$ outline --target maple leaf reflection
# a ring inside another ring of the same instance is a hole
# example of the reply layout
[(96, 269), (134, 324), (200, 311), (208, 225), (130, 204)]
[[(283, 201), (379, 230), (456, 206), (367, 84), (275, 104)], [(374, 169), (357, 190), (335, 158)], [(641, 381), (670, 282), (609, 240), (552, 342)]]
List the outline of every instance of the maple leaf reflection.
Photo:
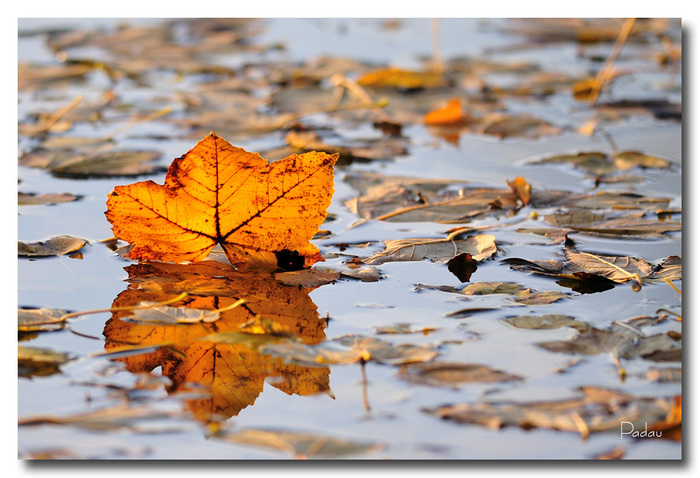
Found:
[[(245, 304), (221, 312), (218, 321), (189, 324), (166, 324), (138, 323), (129, 311), (115, 311), (103, 330), (106, 351), (126, 345), (144, 346), (171, 343), (171, 347), (161, 347), (152, 352), (113, 359), (123, 362), (131, 373), (150, 372), (160, 365), (163, 375), (172, 380), (168, 393), (191, 390), (193, 384), (203, 386), (209, 393), (207, 397), (186, 400), (186, 405), (197, 419), (205, 422), (230, 418), (255, 402), (266, 381), (287, 394), (310, 395), (329, 391), (329, 369), (325, 367), (307, 367), (285, 363), (283, 359), (258, 353), (252, 341), (224, 343), (211, 338), (213, 334), (242, 331), (241, 326), (255, 320), (267, 321), (304, 343), (317, 344), (325, 338), (325, 321), (318, 316), (317, 307), (308, 295), (309, 289), (280, 285), (271, 275), (259, 272), (236, 270), (229, 265), (212, 261), (184, 265), (165, 263), (142, 263), (127, 266), (129, 286), (114, 299), (112, 307), (136, 306), (144, 302), (162, 302), (174, 299), (183, 292), (188, 292), (188, 297), (168, 306), (208, 310), (222, 309), (243, 298)], [(274, 340), (273, 334), (250, 335), (259, 341)]]

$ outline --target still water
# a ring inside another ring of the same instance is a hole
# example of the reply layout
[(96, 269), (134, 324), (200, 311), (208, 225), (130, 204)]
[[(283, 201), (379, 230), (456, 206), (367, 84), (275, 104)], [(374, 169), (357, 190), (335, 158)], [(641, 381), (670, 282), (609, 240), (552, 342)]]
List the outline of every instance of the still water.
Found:
[[(509, 426), (497, 430), (439, 419), (425, 411), (443, 404), (548, 401), (578, 397), (579, 386), (604, 387), (641, 397), (672, 397), (681, 393), (680, 382), (653, 382), (645, 374), (655, 364), (638, 356), (623, 362), (628, 376), (622, 380), (608, 353), (580, 356), (553, 353), (535, 345), (541, 342), (572, 339), (578, 333), (569, 327), (533, 331), (506, 325), (501, 319), (511, 315), (564, 314), (604, 330), (614, 321), (655, 314), (662, 308), (680, 311), (680, 295), (663, 282), (647, 284), (637, 293), (624, 283), (602, 293), (580, 294), (558, 286), (552, 279), (512, 270), (498, 260), (509, 257), (546, 260), (560, 257), (561, 248), (540, 235), (518, 233), (515, 226), (492, 229), (500, 250), (496, 258), (480, 263), (470, 282), (494, 281), (515, 282), (537, 291), (559, 290), (573, 296), (547, 305), (517, 305), (502, 296), (467, 297), (420, 285), (465, 287), (444, 265), (428, 261), (383, 263), (378, 283), (345, 279), (315, 289), (298, 299), (311, 302), (311, 320), (327, 340), (347, 335), (372, 336), (392, 343), (434, 347), (441, 362), (479, 363), (520, 377), (517, 381), (470, 383), (453, 386), (433, 386), (405, 381), (402, 367), (373, 362), (313, 367), (290, 364), (235, 346), (233, 350), (220, 345), (221, 372), (207, 371), (199, 382), (182, 369), (189, 359), (153, 354), (135, 355), (121, 361), (99, 355), (112, 340), (145, 335), (140, 325), (118, 327), (112, 313), (86, 315), (70, 321), (72, 331), (43, 332), (24, 339), (22, 345), (66, 352), (74, 357), (55, 374), (18, 379), (18, 414), (20, 420), (38, 416), (60, 418), (123, 405), (146, 408), (146, 418), (125, 427), (112, 424), (93, 429), (70, 422), (19, 427), (19, 457), (213, 459), (279, 459), (295, 455), (263, 447), (210, 438), (211, 426), (197, 417), (214, 402), (228, 413), (217, 425), (228, 430), (277, 429), (378, 445), (349, 458), (439, 459), (591, 459), (621, 446), (627, 459), (679, 459), (681, 442), (666, 439), (623, 441), (615, 429), (583, 438), (579, 433), (540, 428), (529, 430)], [(591, 194), (595, 188), (589, 176), (566, 165), (533, 166), (534, 159), (582, 151), (610, 151), (610, 137), (619, 150), (636, 150), (668, 160), (673, 168), (633, 170), (642, 181), (601, 186), (670, 199), (668, 209), (681, 210), (681, 122), (658, 119), (649, 114), (631, 115), (605, 125), (606, 136), (579, 135), (571, 125), (581, 125), (590, 111), (564, 90), (545, 97), (507, 98), (504, 109), (511, 114), (524, 112), (569, 127), (556, 136), (500, 138), (464, 132), (457, 145), (434, 136), (422, 123), (405, 124), (401, 135), (410, 139), (408, 153), (387, 161), (356, 162), (337, 168), (334, 195), (325, 229), (332, 235), (313, 241), (327, 257), (324, 267), (340, 266), (352, 255), (363, 257), (382, 250), (385, 239), (440, 237), (451, 225), (422, 222), (359, 221), (345, 203), (359, 195), (345, 175), (369, 173), (500, 187), (519, 175), (527, 179), (534, 191), (552, 189)], [(431, 37), (437, 27), (442, 59), (477, 58), (505, 64), (524, 62), (538, 65), (542, 72), (560, 72), (572, 77), (592, 75), (603, 63), (579, 54), (579, 45), (567, 40), (522, 47), (528, 37), (506, 20), (448, 19), (436, 24), (426, 19), (406, 19), (395, 24), (380, 19), (269, 19), (259, 21), (248, 42), (257, 45), (283, 44), (284, 48), (210, 54), (208, 61), (240, 73), (265, 64), (304, 65), (325, 55), (380, 66), (420, 70), (435, 51)], [(115, 185), (150, 179), (162, 184), (162, 173), (132, 178), (116, 177), (80, 179), (53, 176), (47, 170), (19, 165), (19, 191), (39, 194), (69, 192), (82, 199), (58, 205), (19, 206), (18, 240), (35, 243), (63, 233), (89, 240), (79, 259), (66, 256), (18, 260), (18, 306), (86, 311), (139, 300), (129, 295), (127, 266), (132, 264), (99, 241), (113, 236), (104, 214), (106, 197)], [(38, 111), (53, 111), (79, 95), (90, 101), (112, 88), (127, 111), (141, 105), (171, 106), (174, 116), (187, 117), (189, 113), (177, 94), (197, 89), (211, 74), (178, 75), (163, 68), (149, 72), (145, 82), (109, 79), (97, 69), (78, 84), (19, 92), (19, 122)], [(680, 100), (680, 72), (658, 72), (642, 61), (659, 47), (654, 42), (627, 45), (620, 65), (639, 71), (615, 81), (605, 98)], [(52, 64), (56, 60), (46, 44), (57, 32), (158, 26), (166, 23), (158, 20), (20, 19), (19, 63)], [(142, 124), (115, 138), (121, 148), (159, 150), (163, 167), (193, 147), (198, 138), (189, 137), (174, 123), (158, 120)], [(640, 256), (656, 265), (668, 256), (681, 255), (681, 233), (652, 238), (611, 238), (574, 234), (580, 248), (602, 254)], [(102, 122), (76, 122), (66, 136), (101, 137), (128, 123), (117, 107)], [(311, 125), (323, 123), (347, 140), (374, 139), (380, 134), (366, 123), (338, 123), (321, 116), (309, 118)], [(253, 151), (273, 150), (283, 144), (283, 132), (237, 137), (232, 144)], [(111, 59), (103, 47), (86, 45), (67, 50), (75, 58)], [(194, 42), (186, 22), (170, 28), (175, 44)], [(517, 82), (519, 78), (495, 70), (484, 74), (491, 86)], [(680, 332), (680, 322), (666, 320), (644, 333)], [(413, 334), (376, 334), (379, 328), (408, 323)], [(35, 148), (37, 139), (19, 135), (19, 155)], [(587, 55), (608, 55), (611, 42), (589, 45)], [(207, 387), (218, 379), (221, 402), (207, 397)], [(460, 318), (452, 313), (470, 306), (489, 310)], [(474, 221), (475, 226), (493, 225), (493, 217)], [(670, 38), (679, 39), (679, 27), (670, 27)], [(271, 94), (269, 84), (251, 94)]]

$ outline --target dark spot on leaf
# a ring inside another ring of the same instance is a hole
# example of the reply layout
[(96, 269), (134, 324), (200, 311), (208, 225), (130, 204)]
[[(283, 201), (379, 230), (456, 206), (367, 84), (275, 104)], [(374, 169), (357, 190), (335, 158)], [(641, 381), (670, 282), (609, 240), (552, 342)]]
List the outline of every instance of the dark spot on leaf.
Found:
[(283, 269), (288, 271), (299, 270), (303, 269), (305, 260), (297, 251), (290, 251), (285, 249), (275, 253), (277, 260), (277, 264), (279, 268)]

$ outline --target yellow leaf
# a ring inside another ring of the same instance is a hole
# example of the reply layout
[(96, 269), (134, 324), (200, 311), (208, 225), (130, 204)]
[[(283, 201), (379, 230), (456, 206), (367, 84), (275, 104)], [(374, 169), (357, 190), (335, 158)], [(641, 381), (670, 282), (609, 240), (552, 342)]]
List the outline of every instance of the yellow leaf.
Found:
[(358, 80), (359, 85), (373, 87), (390, 87), (406, 89), (427, 88), (442, 86), (444, 82), (441, 75), (433, 72), (423, 72), (404, 70), (396, 68), (383, 68), (367, 73)]
[(217, 243), (222, 246), (230, 262), (260, 262), (290, 269), (306, 267), (322, 259), (317, 248), (309, 242), (324, 219), (333, 194), (333, 167), (339, 156), (314, 151), (270, 163), (258, 155), (233, 146), (212, 132), (186, 154), (174, 160), (169, 169), (163, 186), (150, 181), (115, 187), (108, 199), (106, 217), (112, 223), (115, 236), (132, 244), (132, 248), (127, 257), (138, 260), (154, 260), (171, 262), (198, 261), (204, 259)]

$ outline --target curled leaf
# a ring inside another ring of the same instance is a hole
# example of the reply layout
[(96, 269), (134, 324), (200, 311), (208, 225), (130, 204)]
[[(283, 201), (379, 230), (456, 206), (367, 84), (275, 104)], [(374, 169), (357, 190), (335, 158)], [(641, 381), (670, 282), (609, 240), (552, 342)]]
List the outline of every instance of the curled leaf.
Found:
[(44, 242), (26, 243), (18, 240), (18, 255), (26, 257), (43, 257), (69, 254), (78, 250), (88, 243), (87, 240), (71, 236), (64, 235), (54, 237)]

